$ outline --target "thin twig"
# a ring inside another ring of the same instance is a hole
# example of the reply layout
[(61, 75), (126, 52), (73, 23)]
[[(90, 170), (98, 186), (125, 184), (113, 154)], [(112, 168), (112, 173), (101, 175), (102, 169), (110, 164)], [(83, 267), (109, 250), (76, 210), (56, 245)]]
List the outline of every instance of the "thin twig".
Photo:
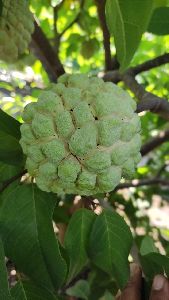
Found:
[(157, 136), (153, 138), (149, 141), (144, 144), (141, 149), (141, 153), (143, 157), (145, 155), (147, 154), (165, 142), (169, 142), (169, 130), (165, 130), (167, 131), (161, 131)]
[(169, 63), (169, 53), (164, 53), (164, 54), (153, 59), (147, 61), (143, 63), (131, 68), (131, 69), (135, 76), (136, 75), (142, 72), (150, 70), (153, 68), (158, 67), (164, 64)]
[[(129, 68), (127, 71), (128, 72), (132, 72), (132, 74), (136, 76), (138, 74), (142, 72), (147, 71), (160, 66), (164, 64), (169, 63), (169, 53), (164, 53), (164, 54), (153, 59), (147, 61), (134, 67)], [(110, 81), (116, 83), (117, 83), (123, 80), (123, 78), (119, 71), (115, 70), (116, 71), (109, 71), (105, 73), (103, 78), (105, 82), (106, 81)]]
[(113, 192), (117, 191), (121, 189), (132, 187), (146, 186), (153, 185), (169, 186), (169, 180), (161, 178), (157, 178), (155, 177), (150, 179), (136, 180), (138, 179), (133, 180), (130, 182), (122, 183), (117, 186)]
[(106, 22), (105, 10), (105, 6), (106, 0), (95, 0), (96, 2), (99, 19), (103, 34), (103, 41), (105, 57), (105, 70), (112, 70), (113, 68), (113, 62), (111, 54), (110, 41), (110, 35)]
[(135, 95), (138, 98), (139, 102), (137, 106), (137, 110), (136, 112), (148, 111), (159, 114), (159, 115), (168, 120), (169, 120), (169, 102), (165, 99), (157, 96), (151, 93), (146, 91), (142, 85), (137, 82), (135, 78), (133, 73), (128, 71), (123, 76), (123, 80), (124, 82)]

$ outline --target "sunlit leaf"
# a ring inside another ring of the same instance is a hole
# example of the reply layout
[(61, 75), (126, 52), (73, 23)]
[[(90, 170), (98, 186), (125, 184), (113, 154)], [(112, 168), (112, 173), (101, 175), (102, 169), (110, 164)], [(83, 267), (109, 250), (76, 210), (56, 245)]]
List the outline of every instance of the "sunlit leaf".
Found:
[[(124, 287), (129, 277), (129, 268), (128, 257), (129, 253), (132, 243), (132, 236), (129, 228), (121, 216), (119, 216), (116, 212), (108, 210), (104, 210), (101, 215), (97, 217), (93, 225), (90, 237), (89, 254), (92, 261), (98, 267), (110, 275), (115, 277), (117, 281), (120, 288)], [(123, 270), (123, 272), (120, 271)]]
[(153, 0), (110, 0), (106, 0), (106, 14), (108, 27), (110, 32), (114, 37), (118, 60), (120, 63), (121, 70), (124, 70), (129, 64), (140, 42), (142, 35), (146, 30), (150, 19), (153, 8)]

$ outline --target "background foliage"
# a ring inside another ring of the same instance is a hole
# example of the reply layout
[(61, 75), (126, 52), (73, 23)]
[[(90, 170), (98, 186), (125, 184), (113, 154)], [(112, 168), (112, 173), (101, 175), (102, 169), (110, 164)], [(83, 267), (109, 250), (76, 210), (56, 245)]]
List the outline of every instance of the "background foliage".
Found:
[[(0, 63), (0, 187), (1, 191), (0, 202), (0, 262), (1, 266), (0, 275), (3, 279), (0, 283), (0, 297), (7, 299), (49, 300), (64, 299), (68, 296), (78, 299), (112, 299), (118, 289), (124, 287), (129, 277), (129, 261), (140, 261), (148, 288), (151, 283), (154, 275), (160, 273), (169, 275), (169, 224), (168, 220), (169, 158), (169, 133), (168, 122), (169, 118), (168, 97), (169, 83), (168, 79), (169, 73), (168, 65), (169, 59), (168, 49), (169, 45), (169, 0), (135, 0), (133, 6), (133, 0), (107, 0), (105, 13), (105, 1), (79, 0), (30, 0), (30, 8), (45, 36), (38, 32), (36, 24), (29, 50), (13, 64)], [(36, 100), (41, 90), (62, 73), (61, 61), (66, 72), (77, 72), (98, 75), (106, 80), (114, 81), (127, 90), (138, 103), (142, 126), (142, 159), (131, 182), (122, 181), (115, 191), (105, 195), (97, 195), (93, 197), (79, 197), (75, 195), (60, 196), (39, 191), (24, 170), (25, 158), (19, 145), (21, 116), (24, 106), (28, 103)], [(9, 288), (4, 260), (6, 254), (15, 272), (14, 281)], [(151, 61), (146, 67), (141, 66), (140, 71), (136, 70), (138, 65), (155, 58), (160, 57), (155, 63)], [(149, 101), (148, 109), (142, 99), (145, 94), (144, 88), (150, 93), (145, 95)], [(163, 101), (157, 104), (152, 101)], [(22, 184), (19, 183), (22, 176)]]

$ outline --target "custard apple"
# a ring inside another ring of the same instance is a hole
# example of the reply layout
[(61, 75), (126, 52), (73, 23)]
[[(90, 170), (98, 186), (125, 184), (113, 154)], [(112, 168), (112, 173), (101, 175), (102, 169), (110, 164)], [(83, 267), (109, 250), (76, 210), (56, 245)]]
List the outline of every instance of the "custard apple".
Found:
[(133, 176), (136, 164), (140, 161), (140, 155), (139, 151), (141, 146), (140, 127), (140, 120), (138, 116), (135, 112), (136, 104), (127, 93), (117, 86), (111, 83), (105, 82), (101, 79), (97, 78), (89, 78), (84, 74), (76, 74), (72, 75), (64, 74), (59, 79), (57, 84), (52, 84), (49, 89), (42, 92), (37, 102), (31, 103), (24, 108), (23, 119), (25, 123), (21, 125), (21, 138), (20, 142), (24, 152), (27, 157), (26, 166), (30, 174), (35, 177), (36, 183), (41, 190), (48, 192), (87, 195), (112, 191), (120, 181), (122, 176), (129, 178)]
[(24, 53), (31, 39), (31, 35), (34, 27), (33, 22), (33, 17), (29, 10), (28, 1), (24, 0), (2, 0), (2, 10), (0, 16), (0, 59), (9, 62), (13, 62), (17, 59), (19, 55)]

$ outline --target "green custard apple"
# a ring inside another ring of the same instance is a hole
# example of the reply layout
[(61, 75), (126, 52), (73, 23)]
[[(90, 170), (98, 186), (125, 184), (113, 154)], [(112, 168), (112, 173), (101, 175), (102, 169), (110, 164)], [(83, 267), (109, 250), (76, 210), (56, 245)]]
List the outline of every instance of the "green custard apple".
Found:
[(29, 10), (28, 1), (24, 0), (2, 0), (2, 8), (0, 14), (0, 60), (8, 62), (13, 62), (17, 59), (19, 55), (23, 54), (27, 47), (31, 39), (31, 35), (33, 31), (34, 27), (33, 22), (33, 17)]
[(24, 152), (27, 157), (26, 166), (30, 175), (34, 176), (37, 184), (40, 189), (47, 192), (87, 195), (112, 191), (120, 181), (122, 177), (131, 178), (134, 174), (136, 165), (140, 159), (140, 148), (141, 144), (140, 129), (140, 120), (138, 116), (135, 112), (136, 104), (128, 94), (116, 85), (111, 83), (105, 83), (102, 79), (96, 78), (90, 78), (84, 74), (79, 74), (71, 75), (65, 74), (58, 79), (58, 84), (52, 84), (50, 88), (42, 92), (37, 102), (28, 104), (24, 109), (23, 118), (25, 123), (21, 125), (21, 138), (20, 142)]

